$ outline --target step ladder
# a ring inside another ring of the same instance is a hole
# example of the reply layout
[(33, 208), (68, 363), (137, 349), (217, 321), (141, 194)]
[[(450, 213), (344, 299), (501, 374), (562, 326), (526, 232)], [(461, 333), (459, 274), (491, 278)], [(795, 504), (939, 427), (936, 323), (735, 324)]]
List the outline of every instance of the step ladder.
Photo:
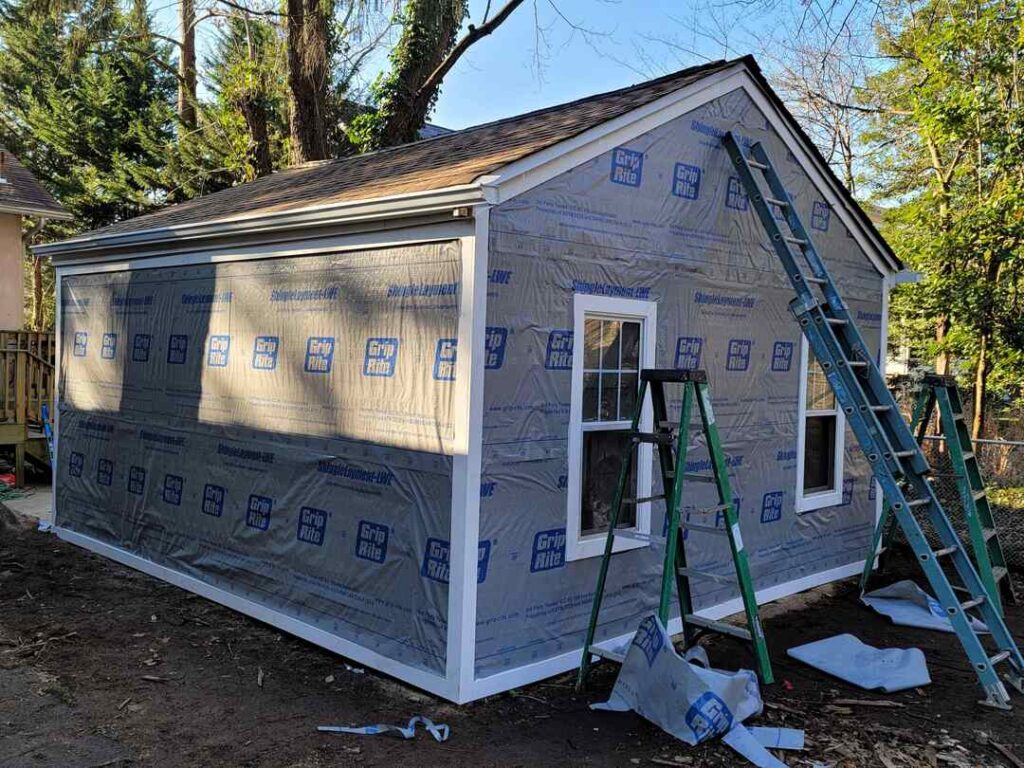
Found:
[[(1004, 603), (1017, 604), (1018, 600), (1006, 563), (984, 483), (964, 416), (959, 390), (953, 377), (926, 373), (912, 412), (911, 428), (916, 434), (918, 445), (922, 444), (937, 407), (940, 427), (943, 434), (957, 484), (976, 568), (989, 596), (1002, 616)], [(892, 545), (896, 529), (888, 508), (884, 508), (873, 538), (871, 554), (887, 551)], [(865, 589), (874, 558), (869, 557), (861, 581), (861, 590)]]
[[(609, 526), (577, 680), (577, 691), (582, 689), (594, 655), (622, 664), (626, 653), (603, 649), (594, 643), (606, 581), (616, 537), (651, 542), (665, 541), (658, 614), (664, 626), (668, 623), (673, 584), (677, 593), (686, 647), (695, 643), (700, 632), (707, 631), (730, 635), (751, 642), (760, 679), (766, 684), (773, 682), (772, 670), (739, 526), (738, 511), (734, 505), (728, 475), (728, 467), (713, 413), (706, 372), (702, 370), (646, 369), (640, 372), (640, 387), (629, 432), (630, 444), (624, 455), (610, 515)], [(747, 620), (746, 628), (694, 615), (689, 581), (701, 579), (738, 586)], [(690, 568), (686, 562), (684, 530), (727, 537), (735, 568), (735, 575), (725, 575)], [(663, 493), (652, 497), (629, 498), (627, 486), (636, 447), (645, 442), (657, 446)], [(622, 507), (627, 504), (637, 505), (656, 500), (666, 501), (666, 534), (664, 538), (618, 528)], [(685, 481), (714, 483), (719, 504), (696, 512), (711, 515), (723, 514), (724, 528), (683, 520), (680, 510)], [(685, 468), (691, 428), (699, 428), (703, 433), (709, 453), (712, 473), (686, 473)], [(665, 384), (680, 384), (684, 386), (679, 423), (669, 422), (665, 394)], [(644, 432), (639, 429), (648, 390), (651, 396), (655, 432)], [(700, 421), (691, 423), (695, 403), (700, 415)]]
[[(754, 209), (797, 295), (789, 307), (803, 331), (850, 425), (893, 512), (964, 649), (984, 691), (983, 704), (1005, 709), (1010, 707), (1010, 697), (997, 672), (997, 666), (1014, 687), (1024, 693), (1024, 659), (935, 494), (930, 466), (899, 410), (850, 313), (813, 244), (763, 146), (755, 142), (746, 156), (731, 131), (723, 137), (723, 144)], [(969, 611), (975, 611), (989, 628), (996, 651), (988, 651), (971, 627)], [(916, 516), (926, 515), (942, 544), (936, 551), (931, 548)], [(961, 602), (942, 567), (947, 562), (967, 592), (967, 599)], [(755, 172), (765, 181), (768, 191), (763, 193)]]

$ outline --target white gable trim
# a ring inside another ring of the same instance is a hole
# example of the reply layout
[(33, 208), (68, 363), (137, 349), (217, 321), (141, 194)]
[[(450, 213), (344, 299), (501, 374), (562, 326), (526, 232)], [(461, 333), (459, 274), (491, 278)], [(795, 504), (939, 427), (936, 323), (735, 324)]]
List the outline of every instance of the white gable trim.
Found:
[(485, 197), (492, 205), (497, 205), (538, 186), (561, 174), (735, 90), (742, 89), (760, 110), (808, 175), (818, 192), (840, 219), (881, 275), (893, 274), (898, 271), (887, 255), (884, 246), (874, 234), (865, 228), (849, 204), (848, 195), (814, 157), (805, 140), (797, 135), (741, 61), (733, 66), (706, 77), (639, 108), (499, 169), (497, 173), (477, 178)]

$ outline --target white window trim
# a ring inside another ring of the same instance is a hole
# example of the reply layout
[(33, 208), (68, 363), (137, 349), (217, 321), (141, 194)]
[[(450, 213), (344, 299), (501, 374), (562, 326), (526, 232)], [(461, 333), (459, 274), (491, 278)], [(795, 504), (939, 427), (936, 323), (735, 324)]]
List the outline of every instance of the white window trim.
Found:
[[(582, 416), (583, 384), (583, 363), (582, 344), (586, 313), (592, 313), (621, 318), (625, 320), (640, 320), (643, 324), (641, 334), (640, 369), (653, 367), (655, 362), (657, 326), (656, 321), (657, 306), (655, 302), (597, 296), (577, 293), (574, 297), (574, 350), (572, 365), (568, 451), (567, 515), (566, 557), (569, 561), (599, 556), (603, 553), (606, 540), (606, 532), (581, 537), (580, 530), (581, 521), (583, 421)], [(637, 496), (651, 496), (653, 454), (651, 443), (638, 445)], [(650, 502), (637, 506), (635, 531), (649, 534), (651, 525)], [(646, 542), (616, 537), (613, 550), (617, 552), (647, 547)], [(649, 401), (644, 404), (640, 427), (644, 431), (651, 431), (653, 422), (652, 408)], [(629, 420), (622, 424), (628, 429)]]
[(806, 395), (807, 390), (809, 345), (806, 336), (801, 336), (801, 345), (798, 401), (796, 488), (796, 510), (798, 514), (812, 511), (841, 504), (843, 496), (845, 441), (846, 426), (845, 418), (837, 399), (835, 412), (836, 417), (835, 456), (834, 473), (835, 489), (808, 493), (804, 492), (804, 473), (807, 408)]

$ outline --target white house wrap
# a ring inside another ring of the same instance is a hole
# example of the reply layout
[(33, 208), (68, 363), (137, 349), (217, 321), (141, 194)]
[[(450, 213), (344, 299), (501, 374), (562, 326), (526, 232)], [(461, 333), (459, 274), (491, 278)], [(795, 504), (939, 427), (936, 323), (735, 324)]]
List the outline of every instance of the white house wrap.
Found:
[[(766, 146), (874, 351), (884, 346), (888, 286), (901, 266), (768, 88), (752, 59), (714, 64), (587, 100), (377, 153), (291, 171), (39, 250), (58, 264), (61, 339), (56, 527), (62, 537), (212, 598), (455, 701), (467, 701), (563, 671), (577, 664), (604, 538), (600, 527), (618, 460), (615, 449), (640, 367), (706, 368), (759, 600), (768, 600), (860, 571), (879, 506), (865, 462), (818, 379), (787, 306), (792, 294), (719, 143), (726, 130)], [(614, 557), (598, 639), (623, 641), (652, 608), (661, 547), (633, 543)], [(731, 569), (723, 538), (692, 532), (686, 543), (688, 560), (705, 571)], [(695, 584), (698, 608), (715, 617), (737, 610), (736, 593), (720, 585)], [(661, 533), (665, 510), (647, 504), (632, 513), (638, 530)], [(713, 503), (713, 487), (693, 483), (683, 501), (688, 514)], [(647, 451), (634, 478), (640, 496), (659, 492)], [(693, 444), (687, 469), (707, 472), (707, 451)]]

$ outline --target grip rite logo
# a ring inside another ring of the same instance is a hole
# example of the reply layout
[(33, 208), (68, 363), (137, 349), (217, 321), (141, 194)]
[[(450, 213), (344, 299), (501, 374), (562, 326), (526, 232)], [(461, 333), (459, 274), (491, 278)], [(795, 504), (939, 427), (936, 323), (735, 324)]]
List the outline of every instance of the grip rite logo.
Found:
[(254, 342), (252, 362), (251, 367), (256, 370), (264, 370), (271, 371), (276, 369), (279, 346), (279, 337), (275, 336), (256, 336)]
[(456, 373), (457, 349), (457, 338), (442, 338), (437, 341), (433, 370), (433, 379), (437, 381), (454, 381)]
[(635, 188), (641, 186), (644, 156), (643, 152), (620, 147), (612, 150), (610, 180), (614, 183)]
[(503, 366), (508, 335), (508, 329), (504, 327), (488, 327), (486, 330), (485, 341), (485, 369), (499, 369)]
[(703, 343), (703, 337), (679, 337), (677, 341), (675, 355), (675, 368), (679, 370), (697, 370), (700, 366)]
[(762, 502), (761, 521), (762, 524), (776, 522), (781, 519), (783, 508), (784, 491), (771, 491), (764, 494)]
[(794, 347), (793, 342), (783, 341), (778, 341), (774, 343), (772, 355), (771, 366), (771, 372), (786, 372), (790, 371), (792, 363)]
[(169, 336), (167, 358), (167, 363), (180, 365), (185, 363), (187, 358), (188, 342), (188, 336), (180, 334), (173, 334)]
[(165, 474), (162, 496), (164, 502), (173, 506), (180, 506), (182, 497), (184, 481), (183, 477), (169, 474)]
[(308, 373), (316, 373), (323, 374), (330, 373), (332, 366), (335, 347), (335, 337), (310, 337), (307, 341), (304, 371)]
[(81, 478), (84, 466), (84, 455), (80, 452), (72, 451), (69, 456), (68, 473), (70, 477), (74, 477)]
[(373, 377), (392, 377), (395, 372), (398, 358), (400, 339), (393, 337), (372, 337), (367, 339), (365, 351), (363, 375)]
[(355, 553), (357, 558), (377, 563), (383, 563), (386, 558), (390, 529), (387, 525), (372, 522), (363, 520), (358, 524)]
[(731, 339), (728, 343), (726, 366), (726, 370), (731, 371), (746, 371), (749, 367), (752, 341), (747, 339)]
[(113, 360), (116, 357), (117, 343), (117, 333), (104, 333), (102, 337), (101, 352), (101, 359)]
[(132, 354), (132, 362), (148, 362), (152, 343), (152, 338), (150, 334), (136, 334), (133, 339)]
[[(448, 584), (450, 580), (450, 545), (448, 541), (437, 538), (428, 538), (421, 568), (421, 576), (440, 583)], [(486, 579), (491, 549), (491, 540), (480, 541), (478, 549), (477, 578), (477, 583), (482, 584)]]
[(664, 639), (653, 616), (649, 616), (639, 626), (632, 643), (643, 652), (649, 667), (653, 666), (658, 654), (664, 646)]
[(130, 466), (129, 471), (127, 485), (128, 492), (134, 495), (140, 495), (144, 494), (146, 476), (146, 472), (144, 468), (137, 466)]
[(565, 565), (566, 530), (562, 528), (538, 532), (534, 538), (530, 569), (531, 573), (559, 568)]
[(297, 540), (318, 546), (323, 546), (327, 522), (329, 515), (326, 511), (310, 507), (302, 507), (300, 511), (296, 536)]
[(113, 468), (113, 461), (108, 459), (99, 459), (97, 466), (97, 478), (96, 480), (99, 485), (110, 486), (112, 485)]
[(229, 335), (214, 335), (209, 337), (207, 360), (207, 367), (226, 367), (228, 364), (230, 345), (231, 340)]
[(73, 356), (78, 357), (85, 357), (87, 353), (88, 339), (88, 333), (84, 331), (79, 331), (74, 333), (73, 350)]
[(549, 333), (546, 350), (544, 367), (549, 370), (572, 370), (573, 343), (574, 334), (572, 330), (554, 330)]
[(212, 484), (205, 484), (202, 505), (202, 513), (215, 517), (220, 517), (222, 514), (226, 492), (224, 488), (220, 486)]
[(680, 163), (675, 163), (672, 188), (672, 194), (677, 197), (689, 200), (698, 200), (702, 173), (701, 167)]
[(246, 512), (246, 526), (259, 530), (266, 531), (269, 526), (271, 514), (274, 502), (272, 498), (254, 494), (249, 496)]

